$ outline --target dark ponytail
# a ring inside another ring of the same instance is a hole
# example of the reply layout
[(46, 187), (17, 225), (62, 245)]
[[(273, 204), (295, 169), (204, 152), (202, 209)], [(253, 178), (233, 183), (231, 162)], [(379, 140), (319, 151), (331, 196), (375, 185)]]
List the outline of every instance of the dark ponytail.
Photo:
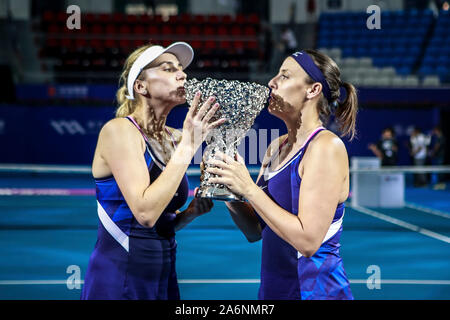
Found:
[(345, 88), (346, 94), (346, 99), (342, 102), (338, 102), (338, 106), (335, 111), (336, 119), (339, 125), (339, 130), (343, 136), (349, 136), (350, 142), (356, 135), (356, 118), (358, 110), (358, 101), (356, 89), (352, 84), (347, 82), (343, 82), (341, 87)]
[[(331, 94), (331, 101), (328, 101), (323, 94), (317, 106), (320, 119), (325, 124), (328, 122), (330, 115), (334, 113), (337, 124), (338, 124), (341, 137), (348, 136), (350, 141), (357, 135), (356, 128), (356, 118), (358, 110), (358, 101), (356, 88), (351, 84), (347, 82), (342, 82), (340, 78), (340, 70), (336, 63), (328, 56), (318, 51), (309, 49), (304, 51), (310, 55), (314, 62), (319, 68), (323, 74), (330, 88)], [(344, 101), (341, 101), (341, 88), (344, 88), (346, 92), (346, 97)], [(308, 83), (311, 84), (315, 82), (313, 79), (309, 78)]]

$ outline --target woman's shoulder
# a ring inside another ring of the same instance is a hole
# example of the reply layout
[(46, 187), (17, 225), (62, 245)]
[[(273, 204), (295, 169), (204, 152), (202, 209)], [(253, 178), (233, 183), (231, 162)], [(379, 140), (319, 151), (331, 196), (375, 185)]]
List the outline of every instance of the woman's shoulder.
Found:
[(115, 140), (113, 141), (121, 140), (125, 141), (140, 136), (139, 132), (129, 120), (125, 118), (113, 118), (105, 123), (101, 129), (99, 135), (99, 140)]
[(314, 139), (310, 143), (308, 149), (310, 149), (310, 153), (319, 154), (321, 155), (326, 154), (330, 154), (334, 155), (341, 154), (346, 154), (346, 148), (344, 143), (341, 138), (330, 130), (323, 130), (318, 133)]

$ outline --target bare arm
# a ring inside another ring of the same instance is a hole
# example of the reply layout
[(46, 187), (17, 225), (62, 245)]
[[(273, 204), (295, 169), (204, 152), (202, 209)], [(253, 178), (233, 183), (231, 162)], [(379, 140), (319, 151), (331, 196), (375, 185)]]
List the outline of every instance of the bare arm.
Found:
[(256, 185), (250, 181), (245, 165), (229, 159), (221, 163), (214, 161), (222, 170), (213, 169), (209, 172), (216, 173), (221, 172), (221, 178), (214, 178), (212, 182), (222, 183), (226, 185), (233, 191), (244, 196), (260, 216), (274, 232), (306, 257), (312, 256), (319, 248), (331, 224), (340, 196), (343, 182), (348, 175), (348, 159), (345, 147), (341, 140), (334, 135), (329, 134), (317, 137), (308, 150), (303, 161), (304, 170), (301, 187), (299, 193), (299, 212), (298, 217), (282, 208), (269, 197)]
[[(246, 202), (237, 202), (226, 202), (227, 207), (230, 213), (231, 218), (238, 227), (243, 233), (249, 242), (253, 242), (257, 241), (261, 239), (261, 234), (262, 228), (259, 220), (256, 215), (255, 211), (251, 204)], [(269, 146), (267, 150), (264, 158), (262, 167), (260, 169), (259, 174), (256, 180), (257, 183), (265, 170), (265, 166), (272, 154), (272, 150), (278, 150), (279, 142), (286, 136), (283, 136), (273, 141)]]
[(209, 125), (209, 120), (218, 107), (213, 108), (203, 117), (211, 104), (205, 103), (199, 111), (195, 114), (197, 100), (189, 110), (183, 128), (183, 136), (180, 143), (176, 149), (166, 167), (155, 181), (150, 184), (150, 178), (143, 154), (142, 139), (134, 128), (126, 119), (114, 119), (104, 126), (100, 134), (99, 141), (102, 146), (100, 155), (107, 163), (126, 201), (137, 221), (144, 226), (153, 227), (163, 211), (172, 199), (185, 173), (196, 150), (203, 140), (205, 134), (224, 120), (222, 119)]

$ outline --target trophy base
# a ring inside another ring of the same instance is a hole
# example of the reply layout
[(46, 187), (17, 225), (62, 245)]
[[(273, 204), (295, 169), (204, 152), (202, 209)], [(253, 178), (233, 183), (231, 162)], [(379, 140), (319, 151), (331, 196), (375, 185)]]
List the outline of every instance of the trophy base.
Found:
[(228, 201), (239, 201), (244, 202), (244, 201), (243, 197), (234, 194), (226, 189), (210, 186), (206, 186), (208, 187), (202, 188), (200, 187), (196, 195), (196, 197), (204, 198), (208, 198), (213, 200)]

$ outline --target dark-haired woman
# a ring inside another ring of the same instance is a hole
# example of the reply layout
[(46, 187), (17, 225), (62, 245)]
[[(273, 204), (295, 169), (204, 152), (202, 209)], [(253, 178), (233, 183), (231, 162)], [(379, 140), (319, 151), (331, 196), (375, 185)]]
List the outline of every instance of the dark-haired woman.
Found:
[[(262, 250), (261, 281), (258, 299), (353, 299), (349, 284), (339, 252), (345, 204), (349, 191), (349, 164), (345, 145), (337, 135), (325, 129), (327, 119), (333, 112), (343, 135), (355, 136), (355, 123), (357, 111), (357, 95), (353, 85), (341, 81), (339, 68), (333, 60), (318, 51), (306, 50), (293, 54), (284, 60), (279, 72), (269, 83), (272, 92), (268, 108), (270, 113), (283, 120), (287, 128), (287, 134), (272, 142), (267, 151), (256, 184), (252, 179), (239, 155), (236, 160), (222, 154), (222, 160), (210, 160), (207, 164), (208, 172), (218, 175), (210, 181), (225, 184), (234, 192), (244, 196), (249, 202), (228, 202), (227, 206), (234, 221), (250, 242), (263, 239)], [(341, 96), (341, 89), (347, 90), (345, 100)]]

